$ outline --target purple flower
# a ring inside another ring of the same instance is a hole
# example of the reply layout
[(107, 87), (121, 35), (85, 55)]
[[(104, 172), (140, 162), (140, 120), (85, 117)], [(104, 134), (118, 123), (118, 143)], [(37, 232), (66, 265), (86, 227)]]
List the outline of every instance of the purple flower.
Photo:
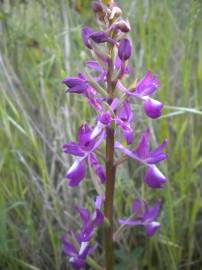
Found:
[(85, 93), (89, 86), (89, 85), (86, 79), (80, 74), (79, 73), (78, 77), (66, 77), (62, 82), (69, 87), (68, 88), (66, 91), (66, 92), (73, 93), (81, 94)]
[[(104, 61), (104, 63), (102, 67), (98, 62), (94, 60), (91, 60), (86, 62), (86, 66), (90, 69), (93, 70), (96, 75), (94, 76), (93, 77), (96, 82), (106, 82), (107, 68), (107, 61)], [(121, 61), (121, 59), (117, 56), (114, 63), (114, 69), (116, 69), (117, 73), (119, 70), (119, 79), (123, 78), (123, 77), (125, 74), (129, 74), (130, 70), (130, 66), (127, 64), (126, 66), (125, 62)]]
[(146, 75), (138, 82), (135, 88), (135, 92), (139, 95), (144, 96), (149, 96), (155, 92), (160, 83), (157, 79), (155, 74), (152, 76), (150, 71), (147, 71)]
[[(114, 121), (119, 128), (121, 129), (122, 133), (123, 136), (127, 143), (127, 144), (131, 144), (133, 139), (133, 130), (131, 126), (131, 123), (133, 119), (133, 114), (129, 103), (126, 99), (119, 109), (117, 109), (117, 108), (119, 104), (119, 99), (115, 100), (114, 101), (110, 106), (111, 111), (109, 111), (101, 112), (99, 116), (97, 118), (97, 124), (92, 134), (91, 138), (93, 138), (105, 130), (105, 128), (111, 124)], [(117, 110), (116, 115), (112, 115), (112, 113), (116, 108)]]
[(117, 43), (110, 37), (109, 37), (107, 33), (103, 31), (99, 31), (95, 32), (89, 27), (83, 27), (81, 33), (81, 34), (83, 41), (84, 45), (90, 49), (92, 49), (92, 47), (89, 41), (89, 39), (91, 39), (96, 43), (103, 43), (108, 42), (113, 44)]
[(102, 200), (100, 196), (97, 196), (95, 204), (95, 210), (91, 216), (89, 212), (86, 208), (80, 208), (78, 207), (76, 208), (82, 220), (83, 224), (79, 234), (78, 233), (77, 238), (80, 243), (83, 242), (89, 242), (92, 237), (96, 228), (103, 222), (104, 218), (104, 216), (100, 209), (101, 209)]
[(142, 133), (140, 137), (139, 142), (136, 148), (133, 152), (138, 158), (140, 160), (144, 161), (144, 163), (151, 164), (156, 164), (163, 160), (167, 158), (167, 153), (166, 155), (163, 151), (167, 145), (168, 144), (168, 140), (166, 139), (155, 149), (151, 151), (149, 149), (150, 134), (150, 130), (149, 129), (145, 129), (147, 130), (143, 132)]
[(118, 49), (118, 55), (121, 60), (124, 61), (128, 60), (131, 56), (132, 50), (131, 41), (130, 43), (129, 39), (125, 38), (126, 39), (122, 39), (119, 44)]
[(165, 140), (155, 149), (151, 151), (149, 149), (149, 145), (150, 131), (148, 128), (146, 131), (141, 134), (139, 142), (136, 148), (132, 151), (128, 149), (122, 145), (118, 142), (116, 142), (115, 147), (119, 149), (126, 155), (145, 164), (149, 165), (150, 164), (156, 164), (163, 160), (167, 158), (167, 156), (163, 151), (166, 146), (167, 146), (168, 142), (169, 141)]
[(125, 139), (127, 143), (127, 144), (131, 144), (133, 140), (133, 130), (131, 126), (131, 122), (133, 121), (133, 114), (129, 103), (128, 100), (125, 100), (122, 107), (117, 111), (117, 114), (115, 120), (116, 124), (121, 128), (123, 136)]
[(156, 221), (157, 216), (158, 217), (160, 210), (160, 201), (157, 201), (153, 207), (149, 207), (147, 203), (144, 201), (137, 199), (135, 199), (132, 204), (132, 217), (127, 219), (120, 219), (119, 222), (120, 224), (132, 226), (137, 226), (141, 225), (145, 227), (146, 235), (150, 237), (151, 236), (153, 236), (156, 231), (160, 228), (160, 223)]
[(62, 237), (61, 239), (63, 246), (63, 251), (65, 254), (65, 255), (69, 257), (69, 261), (71, 265), (74, 269), (80, 269), (84, 267), (86, 262), (86, 257), (92, 253), (93, 253), (93, 248), (91, 247), (90, 246), (89, 242), (82, 242), (78, 251), (76, 248), (65, 238), (67, 237)]
[(98, 114), (97, 120), (101, 122), (102, 124), (106, 126), (110, 125), (110, 124), (113, 119), (110, 112), (108, 111), (104, 112), (102, 112), (99, 116)]
[(70, 180), (69, 181), (69, 185), (73, 187), (73, 186), (77, 186), (83, 179), (85, 177), (86, 165), (86, 159), (88, 159), (90, 164), (100, 179), (101, 182), (103, 182), (105, 178), (104, 174), (104, 170), (102, 169), (102, 165), (100, 164), (98, 160), (92, 152), (102, 143), (105, 137), (105, 133), (103, 132), (97, 137), (93, 139), (91, 139), (92, 130), (87, 124), (83, 124), (79, 129), (77, 135), (77, 143), (70, 141), (69, 143), (62, 145), (63, 152), (67, 154), (71, 154), (75, 156), (76, 156), (75, 162), (73, 164), (68, 171), (65, 177)]
[(102, 68), (95, 60), (91, 60), (86, 62), (87, 67), (91, 69), (95, 72), (99, 74), (98, 75), (97, 77), (94, 77), (94, 80), (98, 82), (104, 80), (105, 80), (105, 79), (107, 72), (107, 71)]
[[(65, 91), (69, 93), (74, 93), (82, 95), (87, 98), (89, 104), (94, 108), (99, 111), (101, 108), (100, 102), (96, 95), (96, 92), (89, 83), (87, 79), (85, 78), (83, 74), (79, 73), (78, 76), (79, 77), (68, 77), (63, 80), (63, 83), (67, 85), (69, 88)], [(92, 63), (88, 63), (87, 65), (92, 68), (93, 66), (95, 71), (96, 64), (92, 62), (94, 61), (88, 61)], [(98, 74), (100, 75), (96, 78), (93, 78), (98, 81), (102, 79), (105, 75), (104, 73), (102, 74)], [(98, 72), (98, 65), (97, 67), (96, 66)]]
[(94, 32), (88, 37), (90, 38), (96, 43), (101, 43), (108, 42), (114, 44), (114, 43), (113, 39), (109, 38), (109, 36), (103, 31), (97, 31), (99, 32)]
[(152, 76), (150, 71), (148, 71), (144, 77), (139, 81), (134, 89), (130, 90), (130, 91), (123, 86), (121, 82), (118, 83), (118, 85), (119, 89), (126, 93), (127, 95), (135, 97), (143, 101), (144, 105), (144, 110), (147, 116), (154, 119), (159, 117), (161, 115), (161, 111), (163, 107), (162, 103), (150, 97), (150, 96), (156, 92), (157, 87), (158, 87), (160, 82), (157, 79), (155, 75)]
[(149, 149), (149, 144), (150, 132), (148, 128), (146, 131), (141, 134), (139, 142), (136, 148), (132, 151), (128, 149), (122, 145), (118, 142), (115, 143), (115, 147), (119, 149), (126, 155), (144, 164), (148, 167), (145, 173), (145, 175), (144, 180), (146, 184), (152, 188), (162, 188), (164, 183), (168, 180), (165, 177), (155, 165), (154, 165), (167, 158), (167, 153), (166, 155), (163, 151), (166, 146), (167, 146), (168, 142), (169, 141), (165, 140), (155, 149), (151, 151)]
[(80, 234), (73, 234), (77, 243), (77, 248), (67, 240), (67, 237), (62, 236), (61, 240), (63, 244), (63, 250), (65, 254), (65, 255), (69, 257), (69, 261), (73, 268), (76, 269), (80, 269), (84, 267), (85, 265), (87, 256), (93, 254), (97, 246), (91, 246), (90, 241), (92, 239), (95, 229), (103, 222), (104, 218), (104, 216), (100, 209), (101, 209), (102, 200), (100, 196), (97, 196), (95, 204), (95, 209), (92, 215), (91, 216), (89, 212), (86, 208), (82, 208), (76, 207), (76, 208), (82, 220), (83, 225), (79, 233)]

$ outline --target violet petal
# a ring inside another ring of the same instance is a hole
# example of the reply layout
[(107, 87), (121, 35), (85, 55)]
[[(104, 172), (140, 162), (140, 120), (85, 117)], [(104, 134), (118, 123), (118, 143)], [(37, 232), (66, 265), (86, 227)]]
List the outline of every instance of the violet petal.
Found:
[(160, 117), (162, 108), (163, 108), (163, 103), (160, 102), (154, 99), (150, 98), (149, 98), (144, 101), (144, 110), (147, 116), (153, 119)]
[(144, 178), (144, 182), (149, 186), (152, 188), (163, 188), (163, 186), (167, 180), (165, 177), (155, 165), (152, 165), (146, 170)]
[(85, 165), (83, 160), (81, 160), (77, 159), (70, 168), (65, 176), (65, 178), (69, 179), (69, 186), (71, 186), (73, 187), (78, 185), (83, 179), (85, 175)]

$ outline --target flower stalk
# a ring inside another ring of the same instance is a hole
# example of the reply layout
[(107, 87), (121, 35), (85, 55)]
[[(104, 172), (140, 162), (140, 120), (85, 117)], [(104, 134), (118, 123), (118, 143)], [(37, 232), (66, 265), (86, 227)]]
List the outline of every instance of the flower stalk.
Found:
[[(105, 194), (104, 211), (104, 215), (109, 220), (110, 226), (104, 228), (104, 235), (105, 255), (105, 260), (106, 270), (113, 270), (113, 256), (114, 258), (113, 251), (113, 201), (114, 197), (115, 179), (116, 169), (114, 163), (114, 128), (111, 126), (106, 128), (106, 157), (105, 161), (106, 175)], [(110, 106), (113, 99), (114, 85), (112, 80), (113, 68), (112, 49), (109, 44), (109, 51), (111, 59), (108, 60), (107, 84), (107, 89), (109, 100), (109, 104)]]
[(104, 228), (104, 236), (105, 250), (105, 254), (106, 270), (113, 270), (113, 200), (114, 196), (115, 178), (114, 154), (114, 129), (110, 128), (107, 128), (106, 147), (106, 182), (105, 197), (104, 212), (105, 217), (107, 218), (110, 224), (110, 226)]

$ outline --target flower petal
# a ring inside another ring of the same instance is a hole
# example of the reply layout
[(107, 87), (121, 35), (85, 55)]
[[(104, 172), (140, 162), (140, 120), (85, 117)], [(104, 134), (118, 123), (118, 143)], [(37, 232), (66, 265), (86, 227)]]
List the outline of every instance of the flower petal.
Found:
[(67, 242), (66, 237), (62, 236), (64, 237), (61, 237), (61, 239), (63, 246), (63, 250), (66, 255), (71, 257), (77, 255), (77, 251), (73, 245), (68, 241)]
[(100, 81), (104, 79), (107, 73), (107, 71), (102, 68), (97, 62), (93, 60), (90, 60), (86, 62), (86, 64), (88, 67), (89, 68), (93, 70), (98, 73), (98, 76), (93, 79), (96, 81)]
[(115, 44), (115, 41), (111, 38), (103, 31), (97, 31), (99, 32), (94, 32), (88, 37), (90, 38), (96, 43), (101, 43), (108, 42), (114, 44)]
[(70, 263), (74, 269), (79, 269), (83, 268), (85, 264), (85, 260), (80, 258), (79, 257), (79, 256), (75, 257), (71, 257), (69, 260)]
[(142, 218), (143, 220), (144, 218), (145, 222), (151, 222), (155, 220), (158, 216), (160, 211), (161, 204), (160, 200), (158, 200), (153, 207), (147, 207), (147, 208)]
[(129, 22), (126, 21), (121, 19), (121, 20), (118, 21), (112, 25), (112, 29), (113, 27), (114, 29), (119, 30), (125, 33), (129, 32), (131, 30)]
[(83, 160), (77, 159), (70, 168), (67, 173), (65, 177), (65, 178), (69, 179), (69, 186), (71, 186), (73, 187), (78, 185), (83, 179), (85, 175), (85, 165)]
[(95, 228), (96, 227), (102, 223), (104, 219), (104, 216), (102, 212), (98, 209), (95, 210), (95, 215), (94, 215), (92, 223), (93, 223), (93, 227)]
[(150, 71), (147, 71), (147, 72), (143, 78), (138, 82), (136, 87), (135, 90), (136, 93), (141, 95), (142, 96), (148, 96), (154, 93), (159, 85), (160, 82), (157, 79), (155, 75), (153, 76), (152, 76)]
[(79, 256), (84, 259), (85, 259), (88, 254), (89, 248), (90, 250), (90, 246), (89, 242), (82, 242), (81, 245), (79, 252)]
[(130, 105), (128, 101), (129, 100), (125, 100), (121, 108), (118, 112), (117, 115), (122, 121), (127, 122), (131, 122), (133, 118), (133, 113)]
[(166, 139), (164, 140), (163, 141), (163, 142), (155, 149), (150, 152), (150, 155), (155, 156), (153, 155), (157, 156), (155, 155), (161, 155), (163, 150), (165, 149), (168, 144), (168, 140)]
[(67, 92), (81, 94), (86, 92), (84, 91), (86, 91), (88, 87), (88, 83), (84, 78), (78, 77), (68, 77), (63, 80), (63, 83), (69, 87), (67, 91)]
[(106, 178), (105, 172), (103, 167), (94, 154), (91, 153), (89, 157), (90, 164), (93, 169), (94, 169), (96, 174), (99, 178), (100, 179), (101, 183), (105, 182)]
[(147, 116), (153, 119), (160, 117), (162, 108), (163, 108), (163, 104), (160, 102), (154, 99), (150, 98), (149, 98), (144, 101), (144, 110)]
[(144, 159), (148, 156), (149, 152), (149, 143), (150, 135), (150, 131), (149, 129), (145, 129), (147, 130), (143, 132), (142, 133), (139, 140), (138, 144), (135, 150), (134, 151), (134, 152), (139, 158)]
[(152, 159), (153, 163), (156, 163), (162, 160), (167, 158), (167, 154), (166, 154), (162, 152), (167, 145), (168, 144), (168, 140), (166, 138), (156, 149), (152, 150), (149, 154), (150, 157), (149, 158), (148, 163), (152, 164), (151, 161)]
[(90, 216), (89, 212), (86, 208), (76, 207), (76, 209), (78, 212), (79, 213), (84, 225), (89, 222), (90, 218)]
[(115, 142), (115, 148), (118, 148), (120, 150), (126, 155), (132, 158), (133, 159), (137, 160), (141, 162), (143, 161), (133, 152), (125, 147), (120, 143), (119, 142)]
[(165, 177), (155, 165), (152, 165), (146, 170), (144, 178), (144, 182), (149, 186), (152, 188), (163, 188), (163, 186), (167, 180)]
[(71, 141), (69, 143), (65, 144), (62, 145), (62, 149), (64, 153), (69, 154), (71, 154), (76, 156), (80, 156), (80, 157), (84, 156), (84, 154), (80, 148), (79, 148), (78, 144), (75, 143)]
[(150, 237), (154, 235), (155, 233), (160, 227), (161, 226), (160, 223), (154, 221), (150, 223), (145, 226), (146, 234), (146, 235)]
[(99, 121), (103, 124), (107, 126), (111, 123), (112, 119), (110, 112), (106, 111), (108, 112), (104, 112), (99, 115), (97, 119), (99, 120), (97, 121)]
[(99, 210), (101, 209), (102, 201), (102, 197), (98, 195), (96, 198), (95, 205), (96, 209), (100, 209)]
[(133, 139), (133, 130), (130, 126), (130, 124), (121, 120), (117, 117), (115, 120), (116, 124), (121, 128), (122, 134), (128, 145), (132, 143)]
[(133, 129), (129, 126), (124, 126), (126, 127), (122, 129), (123, 136), (125, 139), (128, 145), (132, 144), (133, 140)]
[(89, 40), (89, 37), (93, 32), (92, 28), (88, 27), (84, 27), (81, 32), (82, 37), (84, 45), (90, 49), (92, 49), (92, 48), (88, 40)]
[[(100, 135), (103, 130), (105, 127), (106, 126), (102, 123), (100, 121), (98, 121), (96, 125), (91, 134), (90, 138), (91, 140), (95, 139), (98, 135)], [(99, 118), (97, 119), (99, 120)]]
[(144, 201), (143, 201), (139, 199), (135, 199), (132, 203), (132, 212), (135, 216), (139, 217), (142, 216), (143, 213), (145, 209), (145, 205)]
[(85, 123), (83, 124), (82, 124), (78, 130), (77, 134), (77, 138), (79, 146), (82, 150), (86, 152), (91, 151), (93, 147), (95, 144), (95, 140), (92, 140), (91, 137), (92, 129), (87, 125), (89, 124)]

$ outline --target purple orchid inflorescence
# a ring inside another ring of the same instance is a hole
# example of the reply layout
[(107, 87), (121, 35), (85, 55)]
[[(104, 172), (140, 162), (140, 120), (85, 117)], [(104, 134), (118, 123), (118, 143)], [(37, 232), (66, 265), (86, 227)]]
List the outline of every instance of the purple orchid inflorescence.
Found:
[[(69, 186), (74, 187), (79, 185), (85, 177), (89, 167), (91, 175), (94, 179), (93, 185), (97, 180), (104, 190), (104, 195), (100, 193), (96, 200), (94, 212), (91, 216), (87, 209), (76, 207), (76, 212), (80, 215), (83, 224), (79, 234), (74, 234), (75, 244), (71, 244), (67, 238), (72, 236), (72, 232), (62, 239), (64, 252), (68, 257), (73, 268), (78, 269), (83, 268), (88, 257), (95, 251), (95, 247), (91, 245), (91, 240), (98, 226), (105, 220), (108, 225), (112, 227), (113, 217), (113, 197), (115, 185), (115, 178), (116, 168), (127, 158), (131, 158), (145, 167), (144, 182), (150, 189), (163, 189), (167, 180), (156, 165), (165, 159), (167, 155), (164, 150), (168, 143), (167, 139), (150, 151), (150, 136), (151, 132), (148, 127), (140, 134), (138, 143), (134, 146), (134, 129), (138, 115), (133, 110), (132, 102), (143, 103), (143, 115), (151, 119), (159, 118), (164, 104), (153, 98), (159, 85), (159, 81), (156, 75), (152, 75), (148, 70), (141, 80), (132, 77), (134, 84), (127, 86), (128, 78), (132, 73), (128, 62), (132, 55), (132, 43), (126, 36), (131, 29), (129, 22), (121, 18), (122, 11), (112, 0), (92, 2), (92, 8), (96, 16), (97, 22), (100, 29), (96, 31), (86, 26), (82, 28), (81, 34), (84, 45), (92, 55), (93, 59), (86, 61), (83, 73), (79, 72), (76, 77), (67, 77), (62, 81), (67, 87), (66, 93), (80, 95), (84, 97), (96, 113), (94, 124), (91, 126), (84, 122), (78, 129), (76, 142), (71, 141), (62, 145), (63, 152), (73, 156), (74, 161), (65, 175)], [(145, 228), (146, 236), (152, 236), (160, 227), (160, 223), (156, 221), (159, 214), (161, 205), (158, 199), (152, 208), (143, 199), (135, 199), (132, 204), (132, 216), (128, 219), (118, 219), (121, 226), (134, 226), (141, 225)], [(106, 269), (113, 269), (113, 250), (113, 231), (105, 228), (105, 243)], [(103, 154), (103, 145), (106, 141), (106, 150)], [(104, 214), (101, 210), (102, 200), (104, 204)], [(95, 188), (98, 193), (100, 189)]]

